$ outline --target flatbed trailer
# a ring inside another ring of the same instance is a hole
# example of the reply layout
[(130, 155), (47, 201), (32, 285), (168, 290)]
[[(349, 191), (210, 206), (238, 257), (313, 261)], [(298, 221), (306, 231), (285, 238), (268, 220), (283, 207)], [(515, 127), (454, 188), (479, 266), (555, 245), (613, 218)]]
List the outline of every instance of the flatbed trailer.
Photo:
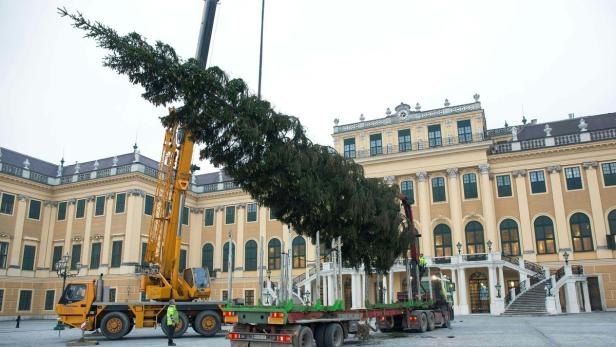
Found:
[(278, 346), (311, 347), (315, 341), (317, 347), (340, 347), (349, 334), (358, 334), (362, 324), (365, 328), (370, 319), (375, 319), (377, 327), (382, 331), (404, 331), (411, 330), (419, 332), (430, 331), (438, 327), (450, 327), (453, 312), (450, 304), (438, 304), (433, 301), (403, 302), (399, 303), (374, 305), (364, 309), (344, 309), (342, 301), (337, 301), (334, 306), (323, 306), (318, 303), (314, 306), (297, 306), (290, 302), (283, 307), (259, 306), (252, 307), (227, 305), (223, 310), (224, 323), (234, 324), (233, 330), (226, 335), (231, 343), (231, 347), (255, 347)]

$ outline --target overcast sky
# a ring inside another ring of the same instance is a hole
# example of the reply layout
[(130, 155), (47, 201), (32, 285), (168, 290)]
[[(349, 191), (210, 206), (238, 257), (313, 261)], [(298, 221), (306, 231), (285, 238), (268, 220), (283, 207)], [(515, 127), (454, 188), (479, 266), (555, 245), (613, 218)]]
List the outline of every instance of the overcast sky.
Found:
[[(424, 110), (442, 107), (445, 97), (454, 105), (471, 102), (473, 93), (480, 93), (489, 128), (520, 123), (523, 109), (527, 119), (538, 118), (540, 122), (565, 118), (567, 114), (590, 115), (616, 111), (616, 0), (548, 1), (302, 0), (266, 0), (263, 76), (263, 94), (279, 111), (299, 116), (315, 143), (331, 144), (333, 119), (338, 117), (343, 124), (357, 121), (362, 113), (369, 119), (383, 117), (387, 107), (393, 108), (401, 102), (413, 105), (418, 101)], [(160, 40), (172, 45), (181, 56), (188, 58), (195, 54), (203, 4), (202, 0), (161, 1), (113, 0), (98, 1), (0, 0), (0, 146), (56, 163), (63, 154), (68, 163), (81, 162), (130, 152), (136, 139), (143, 155), (156, 159), (160, 156), (163, 129), (158, 119), (166, 110), (153, 107), (140, 97), (142, 89), (100, 64), (106, 52), (56, 14), (56, 7), (63, 6), (113, 27), (121, 33), (139, 32), (152, 41)], [(234, 77), (242, 77), (256, 93), (258, 72), (260, 0), (220, 0), (208, 65), (218, 65)], [(206, 172), (213, 168), (201, 164)]]

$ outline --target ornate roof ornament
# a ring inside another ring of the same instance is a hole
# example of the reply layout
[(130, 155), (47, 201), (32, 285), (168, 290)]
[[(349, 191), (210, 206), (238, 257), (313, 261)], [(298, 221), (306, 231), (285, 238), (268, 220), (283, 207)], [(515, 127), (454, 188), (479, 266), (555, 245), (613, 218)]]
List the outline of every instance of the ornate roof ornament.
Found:
[(477, 102), (478, 102), (480, 98), (480, 95), (477, 93), (476, 92), (473, 96), (473, 97), (476, 103)]
[(29, 158), (26, 158), (23, 163), (24, 169), (29, 170), (30, 164), (29, 160), (27, 159)]
[(388, 116), (390, 116), (392, 112), (391, 112), (390, 108), (387, 108), (385, 114)]
[(511, 128), (512, 140), (513, 142), (518, 141), (517, 134), (518, 134), (518, 130), (516, 126), (514, 126)]
[(57, 177), (61, 177), (63, 172), (64, 166), (64, 158), (62, 158), (60, 162), (60, 164), (57, 169), (57, 174), (56, 172)]
[(418, 171), (416, 174), (416, 175), (418, 178), (419, 182), (423, 182), (427, 180), (428, 175), (427, 171)]
[(453, 178), (457, 177), (459, 171), (458, 168), (447, 168), (446, 172), (447, 170), (448, 177)]
[(550, 124), (545, 124), (545, 126), (543, 130), (545, 133), (546, 137), (551, 137), (551, 133), (552, 129), (549, 125)]
[(522, 123), (525, 125), (527, 122), (527, 120), (525, 116), (523, 114)]
[(80, 165), (78, 161), (76, 161), (75, 164), (75, 172), (73, 173), (78, 174), (80, 171)]
[(490, 170), (490, 165), (488, 164), (480, 164), (478, 167), (480, 171), (481, 174), (489, 174)]
[(504, 126), (506, 128), (510, 127), (509, 126), (507, 121), (505, 121)]
[(421, 109), (421, 105), (417, 102), (415, 106), (415, 110), (419, 112)]
[(446, 97), (444, 104), (445, 107), (449, 107), (450, 105), (450, 103), (448, 99)]
[(116, 155), (115, 157), (114, 155), (113, 160), (112, 162), (114, 167), (118, 165), (118, 159)]
[(365, 117), (363, 113), (360, 115), (360, 121), (363, 121), (361, 122), (365, 121)]
[(584, 118), (581, 118), (579, 124), (578, 123), (578, 128), (579, 128), (581, 132), (583, 132), (587, 131), (588, 124), (586, 123)]
[(138, 148), (137, 143), (135, 143), (133, 147), (134, 151), (134, 158), (133, 162), (139, 162), (140, 158), (140, 152)]
[(334, 122), (335, 126), (338, 126), (339, 122), (339, 119), (338, 118), (334, 118)]
[(99, 164), (98, 160), (95, 160), (94, 165), (93, 163), (94, 167), (94, 170), (98, 170)]

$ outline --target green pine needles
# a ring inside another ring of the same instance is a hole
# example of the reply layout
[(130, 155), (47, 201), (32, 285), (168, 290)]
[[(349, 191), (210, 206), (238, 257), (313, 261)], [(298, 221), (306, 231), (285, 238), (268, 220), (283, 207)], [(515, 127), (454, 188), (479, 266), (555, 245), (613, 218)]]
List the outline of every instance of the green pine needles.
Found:
[(217, 167), (221, 167), (257, 202), (274, 210), (282, 222), (292, 225), (296, 232), (309, 237), (314, 241), (318, 229), (324, 243), (341, 236), (344, 261), (353, 266), (365, 265), (367, 271), (387, 272), (396, 259), (409, 248), (410, 237), (397, 201), (397, 187), (389, 187), (380, 179), (365, 178), (362, 167), (336, 153), (332, 148), (312, 143), (306, 136), (304, 128), (298, 119), (275, 111), (267, 101), (261, 100), (251, 93), (243, 79), (231, 79), (217, 66), (205, 69), (194, 59), (180, 59), (172, 47), (161, 42), (150, 45), (137, 32), (122, 36), (114, 30), (100, 23), (87, 20), (80, 13), (72, 14), (63, 8), (58, 11), (61, 16), (71, 18), (74, 27), (85, 31), (85, 36), (96, 40), (99, 46), (111, 52), (104, 57), (103, 64), (121, 74), (127, 75), (131, 83), (141, 85), (144, 89), (143, 98), (157, 106), (180, 104), (176, 112), (160, 119), (165, 126), (178, 122), (189, 131), (195, 143), (204, 145), (199, 154), (202, 159), (208, 159)]

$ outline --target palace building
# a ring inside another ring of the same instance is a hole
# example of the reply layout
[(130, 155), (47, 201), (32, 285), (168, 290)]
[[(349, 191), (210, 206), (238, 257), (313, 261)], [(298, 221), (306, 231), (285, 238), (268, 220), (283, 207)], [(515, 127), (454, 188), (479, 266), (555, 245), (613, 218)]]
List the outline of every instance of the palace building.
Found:
[[(366, 176), (381, 178), (414, 200), (412, 207), (416, 228), (421, 232), (420, 247), (432, 269), (447, 277), (455, 311), (459, 314), (535, 312), (558, 313), (616, 309), (616, 113), (578, 117), (571, 115), (559, 121), (539, 124), (535, 119), (517, 126), (489, 129), (477, 94), (473, 103), (451, 106), (446, 99), (444, 107), (426, 111), (402, 103), (379, 118), (347, 124), (334, 120), (333, 141), (336, 151), (363, 166)], [(152, 211), (158, 163), (140, 154), (136, 146), (132, 153), (70, 165), (50, 163), (0, 147), (0, 316), (54, 316), (53, 310), (63, 286), (55, 265), (67, 254), (71, 275), (94, 279), (103, 273), (112, 301), (146, 299), (139, 291), (139, 279)], [(243, 298), (248, 305), (258, 301), (259, 248), (265, 249), (264, 267), (272, 281), (279, 281), (282, 255), (291, 252), (295, 290), (315, 293), (315, 245), (278, 221), (270, 209), (258, 205), (222, 172), (194, 176), (182, 215), (182, 239), (180, 267), (207, 267), (213, 276), (212, 299)], [(340, 287), (347, 307), (360, 309), (367, 302), (394, 302), (407, 288), (405, 265), (401, 258), (386, 275), (366, 274), (363, 269), (343, 268)], [(322, 257), (321, 297), (326, 305), (334, 299), (335, 280), (328, 255)], [(232, 256), (233, 291), (227, 294), (228, 258)]]

